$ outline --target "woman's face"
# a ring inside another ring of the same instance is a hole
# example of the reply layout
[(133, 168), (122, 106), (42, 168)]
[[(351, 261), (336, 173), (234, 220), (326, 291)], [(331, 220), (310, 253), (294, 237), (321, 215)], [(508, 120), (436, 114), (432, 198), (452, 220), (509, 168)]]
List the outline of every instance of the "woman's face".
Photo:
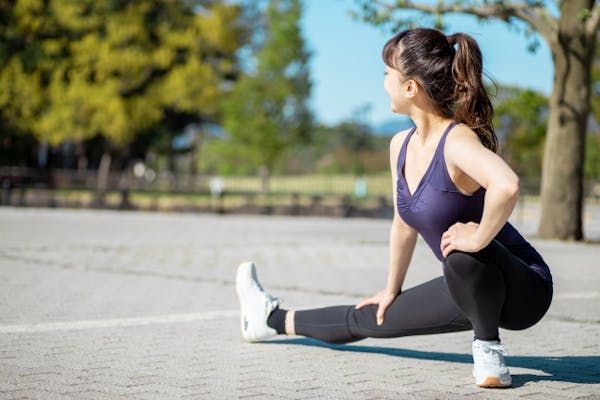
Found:
[(384, 75), (385, 73), (384, 82), (384, 88), (390, 98), (390, 107), (392, 112), (401, 114), (406, 112), (407, 98), (405, 94), (405, 86), (407, 79), (403, 76), (401, 72), (386, 65)]

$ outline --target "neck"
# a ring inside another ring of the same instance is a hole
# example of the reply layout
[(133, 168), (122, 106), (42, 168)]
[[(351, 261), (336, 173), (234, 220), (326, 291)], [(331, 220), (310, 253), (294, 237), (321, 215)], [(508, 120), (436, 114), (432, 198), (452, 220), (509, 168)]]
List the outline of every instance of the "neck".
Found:
[(437, 141), (442, 134), (444, 130), (452, 121), (452, 120), (434, 113), (428, 112), (424, 112), (421, 110), (417, 110), (417, 111), (409, 115), (416, 127), (416, 132), (419, 142), (425, 143), (431, 140)]

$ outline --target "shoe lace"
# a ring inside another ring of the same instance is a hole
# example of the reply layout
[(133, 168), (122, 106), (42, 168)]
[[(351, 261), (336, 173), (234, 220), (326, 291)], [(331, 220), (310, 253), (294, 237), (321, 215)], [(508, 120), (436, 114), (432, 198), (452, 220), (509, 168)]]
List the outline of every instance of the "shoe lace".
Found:
[(483, 363), (490, 365), (499, 366), (505, 366), (504, 358), (507, 354), (503, 347), (499, 344), (494, 345), (481, 345), (481, 351), (480, 353)]
[(280, 304), (281, 304), (282, 300), (281, 298), (275, 297), (266, 292), (258, 280), (254, 279), (253, 283), (257, 288), (264, 300), (265, 308), (265, 312), (267, 315)]
[(265, 315), (269, 315), (271, 311), (273, 311), (282, 301), (282, 299), (273, 296), (266, 292), (263, 287), (260, 283), (256, 275), (256, 271), (253, 271), (252, 276), (252, 285), (254, 285), (260, 294), (264, 302), (265, 311)]

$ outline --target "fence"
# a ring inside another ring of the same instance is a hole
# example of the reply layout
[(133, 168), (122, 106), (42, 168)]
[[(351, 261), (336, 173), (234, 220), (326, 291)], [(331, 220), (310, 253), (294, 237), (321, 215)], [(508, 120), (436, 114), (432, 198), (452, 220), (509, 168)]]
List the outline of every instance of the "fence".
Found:
[[(55, 170), (47, 171), (18, 168), (0, 168), (0, 181), (2, 185), (1, 205), (28, 206), (91, 207), (176, 211), (200, 211), (226, 213), (245, 213), (389, 217), (393, 213), (390, 178), (389, 173), (362, 176), (346, 175), (319, 175), (273, 176), (270, 181), (268, 194), (261, 191), (261, 178), (256, 176), (238, 177), (218, 177), (203, 175), (174, 175), (167, 172), (157, 174), (150, 170), (136, 171), (126, 174), (115, 172), (109, 174), (105, 192), (97, 193), (98, 173), (94, 171)], [(539, 194), (539, 180), (529, 181), (522, 180), (519, 208), (523, 210), (525, 199)], [(600, 201), (600, 182), (590, 182), (586, 187), (586, 195)]]
[(107, 179), (105, 193), (98, 199), (98, 175), (96, 171), (54, 170), (50, 173), (31, 169), (13, 168), (0, 168), (0, 179), (3, 185), (2, 204), (24, 206), (102, 207), (115, 208), (134, 208), (154, 210), (175, 210), (288, 214), (385, 216), (392, 214), (390, 180), (388, 173), (359, 177), (348, 175), (323, 175), (273, 176), (269, 181), (269, 190), (266, 194), (261, 190), (262, 182), (260, 177), (218, 177), (202, 175), (175, 175), (168, 173), (155, 174), (147, 171), (135, 174), (110, 173)]

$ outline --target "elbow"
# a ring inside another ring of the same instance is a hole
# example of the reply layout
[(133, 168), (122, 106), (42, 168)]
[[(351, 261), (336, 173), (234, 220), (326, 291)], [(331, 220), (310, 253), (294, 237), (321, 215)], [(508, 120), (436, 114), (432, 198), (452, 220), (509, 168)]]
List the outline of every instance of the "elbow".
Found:
[(487, 187), (487, 191), (494, 194), (499, 199), (503, 199), (509, 202), (516, 201), (519, 195), (519, 177), (515, 174), (511, 174), (501, 179), (497, 179)]
[(503, 184), (501, 189), (505, 196), (509, 199), (515, 201), (519, 198), (519, 180), (518, 176), (514, 175), (507, 179)]

